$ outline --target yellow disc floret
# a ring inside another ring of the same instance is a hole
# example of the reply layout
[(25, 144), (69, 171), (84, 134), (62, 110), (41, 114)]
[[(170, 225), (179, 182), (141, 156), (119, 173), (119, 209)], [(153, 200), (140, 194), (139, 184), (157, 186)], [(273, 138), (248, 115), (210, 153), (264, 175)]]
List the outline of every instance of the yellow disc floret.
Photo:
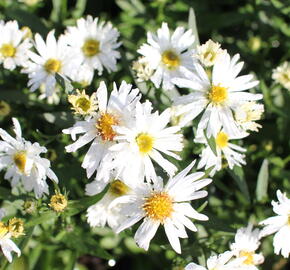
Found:
[(215, 141), (217, 146), (221, 148), (223, 148), (227, 146), (228, 144), (228, 142), (229, 138), (227, 134), (223, 132), (219, 132), (216, 137)]
[(173, 212), (173, 201), (171, 197), (165, 192), (155, 192), (157, 193), (152, 193), (152, 195), (151, 196), (146, 198), (144, 203), (142, 207), (145, 212), (146, 216), (154, 220), (159, 222), (164, 223), (165, 219), (171, 217), (171, 216)]
[(6, 43), (2, 45), (0, 49), (0, 51), (3, 57), (14, 57), (16, 52), (16, 48), (11, 44)]
[(85, 91), (84, 89), (81, 93), (78, 89), (76, 95), (69, 95), (68, 97), (68, 101), (71, 103), (73, 107), (72, 108), (75, 112), (76, 114), (87, 115), (92, 113), (97, 110), (97, 103), (96, 98), (94, 94), (91, 95), (91, 97), (85, 93)]
[(107, 141), (112, 141), (114, 138), (116, 134), (116, 132), (114, 131), (112, 126), (118, 124), (118, 120), (117, 119), (113, 114), (107, 113), (102, 113), (100, 117), (98, 119), (96, 125), (98, 132), (102, 139), (102, 140)]
[(22, 220), (14, 217), (8, 221), (8, 230), (10, 234), (11, 232), (12, 237), (18, 238), (20, 236), (24, 235), (24, 224)]
[(25, 169), (26, 161), (26, 153), (25, 151), (21, 151), (19, 152), (15, 154), (14, 153), (13, 159), (15, 164), (21, 173), (24, 173)]
[(177, 53), (171, 50), (167, 50), (163, 52), (161, 58), (162, 63), (169, 69), (172, 70), (176, 69), (179, 65), (180, 67), (180, 58), (177, 54)]
[(4, 223), (0, 221), (0, 239), (4, 237), (8, 232), (8, 228)]
[(130, 189), (126, 184), (121, 181), (117, 179), (117, 180), (112, 181), (110, 184), (109, 191), (113, 196), (117, 197), (122, 196), (128, 193)]
[(147, 133), (140, 133), (136, 138), (136, 142), (139, 148), (139, 150), (142, 154), (146, 154), (150, 152), (153, 148), (154, 142), (154, 138), (150, 135)]
[(66, 208), (68, 203), (67, 198), (63, 195), (59, 193), (57, 193), (51, 197), (49, 206), (55, 211), (58, 212), (63, 212)]
[(82, 48), (82, 50), (85, 56), (90, 57), (91, 57), (100, 53), (100, 42), (96, 40), (92, 39), (87, 39), (84, 44)]
[(219, 86), (215, 86), (213, 85), (210, 90), (208, 94), (208, 99), (213, 103), (216, 105), (223, 104), (221, 103), (225, 102), (228, 96), (228, 92), (227, 88)]
[(53, 58), (51, 58), (47, 60), (44, 65), (44, 69), (49, 73), (55, 73), (60, 71), (61, 67), (61, 61), (58, 60)]
[(239, 257), (246, 257), (246, 258), (243, 262), (244, 264), (249, 265), (254, 265), (254, 252), (242, 251), (239, 253)]

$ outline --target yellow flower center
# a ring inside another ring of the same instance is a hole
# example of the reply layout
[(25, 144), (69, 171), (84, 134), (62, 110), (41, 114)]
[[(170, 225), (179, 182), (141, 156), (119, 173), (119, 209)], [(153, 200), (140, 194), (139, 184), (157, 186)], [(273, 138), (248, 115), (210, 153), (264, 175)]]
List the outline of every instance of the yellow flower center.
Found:
[(227, 146), (228, 144), (228, 136), (227, 134), (223, 132), (219, 132), (216, 137), (215, 141), (217, 146), (221, 148), (223, 148)]
[(3, 44), (1, 48), (0, 49), (1, 54), (5, 57), (14, 57), (16, 52), (16, 48), (13, 45), (9, 44)]
[(91, 103), (90, 99), (89, 99), (85, 97), (81, 97), (77, 99), (75, 103), (75, 107), (77, 107), (81, 109), (82, 111), (87, 112), (91, 107)]
[(180, 64), (180, 60), (179, 56), (173, 51), (171, 50), (167, 50), (162, 53), (161, 59), (163, 63), (168, 69), (173, 70), (177, 68)]
[(4, 237), (7, 233), (8, 232), (8, 228), (4, 223), (0, 221), (0, 239)]
[(112, 127), (113, 125), (117, 125), (118, 123), (118, 122), (115, 116), (111, 114), (107, 113), (103, 113), (99, 118), (96, 125), (99, 135), (101, 136), (104, 141), (112, 141), (114, 138), (116, 134)]
[(288, 224), (290, 227), (290, 212), (288, 215)]
[(24, 173), (25, 169), (26, 161), (26, 153), (23, 151), (19, 152), (15, 154), (14, 153), (13, 159), (15, 164), (21, 173)]
[(24, 235), (24, 224), (22, 220), (18, 218), (13, 218), (8, 221), (8, 230), (11, 234), (13, 237), (17, 238), (22, 235)]
[(170, 217), (173, 212), (173, 202), (171, 197), (165, 192), (157, 192), (159, 193), (154, 193), (149, 197), (145, 199), (145, 202), (142, 207), (145, 212), (146, 216), (154, 220), (159, 222), (164, 223), (165, 219)]
[(250, 265), (254, 265), (254, 257), (253, 259), (254, 252), (241, 251), (239, 254), (239, 257), (246, 257), (246, 259), (242, 262), (245, 264)]
[(86, 40), (82, 48), (83, 53), (88, 57), (91, 57), (99, 53), (100, 53), (100, 42), (96, 40), (92, 39), (87, 39), (89, 40)]
[(211, 62), (213, 62), (215, 59), (217, 55), (214, 51), (207, 51), (206, 53), (205, 51), (204, 58)]
[(51, 59), (48, 59), (44, 65), (44, 69), (49, 73), (55, 73), (60, 71), (61, 67), (61, 61), (58, 60), (53, 58), (49, 58)]
[(119, 180), (115, 180), (110, 183), (109, 192), (116, 197), (122, 196), (126, 194), (127, 194), (130, 189), (128, 186), (121, 181)]
[(215, 86), (213, 85), (210, 90), (208, 94), (208, 97), (210, 101), (216, 105), (223, 103), (227, 98), (228, 96), (228, 92), (227, 88), (219, 86)]
[(64, 211), (67, 206), (68, 202), (67, 203), (67, 198), (63, 195), (59, 193), (57, 194), (56, 194), (51, 197), (49, 206), (55, 211), (57, 212), (61, 212)]
[(144, 154), (146, 154), (152, 150), (153, 148), (154, 142), (154, 138), (150, 135), (147, 133), (140, 133), (136, 138), (136, 142), (139, 148), (139, 151)]

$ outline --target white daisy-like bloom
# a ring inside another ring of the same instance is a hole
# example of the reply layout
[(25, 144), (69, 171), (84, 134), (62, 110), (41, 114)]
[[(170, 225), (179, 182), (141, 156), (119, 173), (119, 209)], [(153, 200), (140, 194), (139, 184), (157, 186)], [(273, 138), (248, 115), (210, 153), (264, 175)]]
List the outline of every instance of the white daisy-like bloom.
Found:
[[(124, 80), (118, 90), (115, 82), (110, 97), (108, 98), (107, 88), (104, 82), (101, 82), (96, 94), (96, 98), (98, 106), (98, 111), (91, 117), (87, 118), (83, 121), (77, 121), (73, 127), (63, 130), (63, 133), (70, 134), (72, 138), (75, 142), (65, 147), (67, 152), (74, 152), (83, 146), (91, 142), (91, 145), (82, 163), (82, 167), (86, 169), (87, 177), (90, 178), (97, 169), (97, 179), (103, 179), (104, 176), (106, 180), (102, 180), (102, 184), (105, 185), (109, 180), (109, 168), (112, 158), (116, 154), (108, 149), (113, 145), (116, 144), (115, 138), (117, 134), (113, 127), (126, 125), (126, 124), (134, 115), (135, 104), (140, 98), (138, 89), (132, 89), (132, 85), (127, 84)], [(76, 141), (76, 134), (82, 134)], [(105, 173), (106, 177), (102, 174)]]
[(205, 149), (202, 152), (200, 156), (201, 158), (198, 165), (198, 169), (205, 167), (207, 169), (213, 167), (210, 174), (212, 176), (216, 173), (214, 172), (221, 170), (223, 166), (222, 163), (224, 157), (227, 162), (230, 169), (232, 169), (235, 165), (237, 166), (246, 165), (245, 159), (245, 155), (241, 153), (243, 153), (247, 150), (235, 144), (229, 142), (229, 140), (234, 139), (240, 139), (245, 136), (241, 136), (235, 137), (236, 136), (231, 136), (223, 131), (219, 131), (215, 137), (216, 153), (214, 153), (204, 136), (197, 137), (194, 141), (198, 143), (202, 143), (206, 145)]
[(157, 112), (152, 113), (152, 104), (147, 100), (144, 104), (138, 103), (137, 102), (135, 118), (125, 126), (116, 126), (115, 129), (118, 134), (115, 139), (118, 140), (118, 144), (111, 147), (111, 150), (116, 152), (116, 156), (113, 165), (123, 175), (129, 179), (134, 179), (133, 174), (138, 174), (140, 179), (145, 177), (148, 182), (151, 180), (155, 181), (157, 177), (152, 159), (167, 172), (171, 177), (177, 172), (177, 167), (165, 158), (161, 153), (172, 157), (179, 160), (181, 158), (174, 152), (181, 151), (183, 147), (183, 134), (177, 133), (180, 129), (179, 126), (166, 127), (170, 121), (171, 114), (169, 108), (160, 114)]
[(252, 102), (247, 102), (243, 104), (238, 107), (237, 108), (235, 112), (235, 119), (238, 125), (245, 131), (249, 130), (258, 132), (258, 128), (259, 128), (263, 127), (261, 125), (255, 122), (255, 121), (260, 120), (264, 111), (264, 105), (262, 104), (257, 104), (256, 102), (250, 101)]
[(153, 75), (154, 71), (150, 66), (148, 62), (147, 63), (145, 57), (139, 57), (138, 60), (133, 62), (132, 69), (133, 70), (136, 72), (137, 80), (139, 82), (141, 82), (150, 80), (151, 76)]
[[(21, 251), (20, 250), (15, 243), (11, 240), (12, 234), (9, 230), (9, 227), (5, 225), (1, 220), (0, 222), (0, 243), (1, 251), (2, 251), (4, 255), (11, 264), (12, 260), (12, 251), (16, 253), (18, 257), (21, 255)], [(0, 221), (5, 215), (5, 211), (2, 209), (0, 209)]]
[(230, 251), (227, 251), (223, 253), (217, 256), (218, 255), (213, 255), (207, 259), (206, 267), (204, 267), (194, 263), (190, 263), (186, 266), (184, 270), (239, 270), (243, 270), (238, 267), (242, 264), (240, 259), (232, 259), (234, 254)]
[(13, 188), (19, 183), (20, 179), (25, 190), (29, 192), (33, 190), (37, 199), (44, 195), (49, 193), (48, 186), (46, 182), (47, 177), (56, 183), (58, 182), (58, 178), (50, 168), (50, 162), (48, 159), (40, 157), (40, 154), (48, 152), (46, 148), (41, 146), (37, 143), (32, 143), (23, 139), (20, 125), (17, 119), (13, 117), (14, 130), (16, 138), (11, 137), (7, 132), (0, 128), (0, 136), (3, 140), (0, 140), (0, 170), (6, 168), (6, 172), (4, 178), (10, 181)]
[(14, 70), (18, 66), (25, 66), (28, 60), (28, 52), (32, 45), (32, 44), (28, 38), (24, 38), (25, 34), (24, 32), (20, 30), (17, 21), (8, 21), (5, 25), (2, 20), (2, 22), (0, 25), (1, 36), (0, 43), (0, 63), (3, 63), (3, 67), (10, 70)]
[[(114, 230), (121, 225), (125, 218), (124, 214), (121, 214), (119, 205), (115, 205), (112, 207), (110, 207), (111, 204), (115, 199), (125, 195), (132, 194), (132, 189), (122, 180), (119, 175), (117, 178), (116, 172), (111, 172), (109, 186), (108, 190), (101, 200), (96, 203), (88, 208), (87, 213), (87, 220), (91, 227), (103, 227), (107, 224)], [(99, 187), (99, 182), (100, 181), (96, 180), (86, 185), (86, 194), (90, 196), (97, 194), (101, 191)]]
[(238, 230), (235, 236), (235, 242), (230, 245), (230, 249), (231, 249), (235, 257), (243, 259), (242, 260), (240, 269), (244, 269), (241, 267), (247, 267), (247, 269), (252, 270), (258, 270), (257, 264), (258, 266), (264, 262), (264, 257), (261, 253), (259, 254), (255, 253), (255, 251), (259, 248), (260, 244), (259, 238), (260, 230), (258, 229), (253, 229), (253, 225), (251, 224), (250, 224), (246, 227), (242, 228), (238, 229)]
[(290, 91), (290, 62), (286, 61), (287, 62), (284, 62), (279, 66), (275, 69), (273, 71), (272, 75), (272, 79), (274, 80)]
[(72, 50), (74, 55), (79, 58), (81, 63), (86, 65), (93, 70), (97, 69), (100, 76), (103, 72), (103, 69), (106, 68), (108, 72), (115, 71), (117, 70), (117, 61), (120, 57), (120, 53), (116, 49), (120, 47), (121, 43), (117, 41), (119, 36), (119, 31), (115, 28), (114, 28), (110, 22), (99, 22), (99, 18), (94, 18), (91, 16), (87, 16), (86, 19), (82, 18), (78, 19), (75, 26), (69, 26), (66, 31), (65, 37)]
[(209, 67), (213, 66), (218, 59), (225, 53), (226, 53), (226, 50), (221, 49), (220, 46), (221, 46), (219, 43), (215, 42), (210, 39), (206, 43), (199, 46), (197, 46), (196, 52), (193, 56), (199, 60), (203, 66), (208, 67)]
[(209, 77), (203, 67), (199, 64), (195, 64), (196, 73), (187, 73), (187, 78), (176, 78), (172, 80), (180, 87), (188, 88), (192, 90), (190, 94), (179, 97), (175, 99), (175, 105), (185, 105), (179, 114), (185, 114), (182, 120), (183, 124), (187, 123), (197, 117), (200, 113), (204, 111), (198, 126), (199, 131), (206, 129), (207, 137), (216, 134), (222, 127), (230, 136), (236, 136), (241, 133), (234, 118), (233, 112), (235, 112), (236, 108), (245, 102), (258, 100), (262, 98), (262, 94), (256, 94), (245, 92), (244, 91), (257, 85), (259, 82), (253, 79), (253, 75), (249, 75), (237, 76), (243, 66), (243, 62), (238, 62), (239, 58), (238, 54), (231, 58), (229, 54), (224, 53), (214, 65), (211, 76)]
[(259, 223), (265, 226), (260, 233), (260, 237), (262, 237), (275, 233), (273, 241), (274, 251), (277, 256), (281, 252), (282, 256), (288, 259), (290, 252), (289, 240), (290, 234), (290, 199), (286, 195), (286, 193), (282, 193), (279, 189), (277, 193), (278, 202), (272, 201), (273, 211), (278, 215), (273, 217), (268, 218)]
[(35, 34), (35, 46), (37, 53), (30, 51), (29, 54), (30, 60), (27, 65), (21, 72), (28, 73), (29, 78), (28, 85), (31, 91), (37, 90), (42, 84), (45, 85), (45, 93), (46, 97), (50, 97), (54, 92), (56, 86), (56, 82), (55, 75), (57, 73), (64, 76), (69, 75), (78, 65), (77, 60), (73, 54), (69, 50), (64, 38), (61, 36), (57, 41), (54, 35), (54, 29), (47, 34), (46, 43), (39, 34)]
[(187, 175), (194, 165), (194, 161), (190, 165), (174, 177), (170, 178), (165, 186), (163, 186), (163, 180), (160, 178), (152, 185), (148, 183), (141, 183), (133, 187), (134, 194), (130, 195), (126, 195), (115, 199), (113, 204), (123, 204), (121, 210), (126, 219), (117, 230), (118, 233), (130, 227), (142, 219), (144, 220), (134, 235), (135, 240), (139, 247), (148, 250), (151, 239), (153, 238), (159, 226), (163, 225), (168, 239), (172, 247), (177, 253), (181, 253), (181, 250), (179, 238), (188, 238), (185, 228), (186, 227), (192, 231), (197, 231), (197, 228), (189, 218), (205, 221), (208, 220), (207, 216), (199, 213), (190, 206), (189, 201), (199, 199), (207, 196), (207, 191), (198, 191), (212, 182), (212, 179), (200, 179), (204, 176), (204, 172), (198, 172)]
[(151, 80), (157, 88), (161, 86), (166, 90), (174, 88), (174, 83), (172, 83), (171, 79), (176, 77), (180, 78), (184, 78), (184, 73), (185, 71), (189, 72), (194, 70), (192, 52), (190, 49), (194, 42), (194, 37), (191, 30), (185, 31), (184, 27), (178, 27), (171, 36), (167, 23), (162, 23), (162, 27), (157, 30), (157, 35), (150, 32), (147, 33), (147, 44), (143, 44), (138, 51), (144, 57), (144, 61), (148, 63), (148, 67), (156, 72), (151, 76)]
[(73, 81), (78, 83), (79, 84), (83, 87), (86, 87), (90, 85), (93, 79), (94, 75), (94, 70), (92, 69), (87, 65), (83, 64), (80, 64), (76, 69), (72, 70), (70, 74), (69, 73), (69, 78)]

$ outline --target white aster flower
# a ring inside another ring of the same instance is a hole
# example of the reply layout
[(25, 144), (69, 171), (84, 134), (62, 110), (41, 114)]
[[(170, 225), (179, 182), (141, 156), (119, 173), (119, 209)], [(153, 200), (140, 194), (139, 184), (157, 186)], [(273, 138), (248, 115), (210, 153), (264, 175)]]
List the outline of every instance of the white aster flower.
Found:
[(272, 79), (279, 83), (284, 87), (290, 91), (290, 62), (287, 62), (287, 61), (283, 63), (275, 69), (273, 70)]
[(273, 211), (278, 215), (273, 217), (268, 218), (260, 223), (260, 224), (265, 226), (261, 232), (259, 237), (263, 237), (275, 233), (273, 241), (275, 255), (281, 253), (283, 257), (288, 258), (290, 253), (289, 239), (290, 235), (290, 199), (278, 189), (277, 194), (278, 202), (272, 201)]
[(175, 105), (185, 105), (179, 113), (182, 114), (186, 114), (182, 121), (186, 123), (197, 117), (200, 113), (204, 111), (201, 119), (198, 125), (198, 130), (202, 131), (206, 129), (208, 137), (217, 133), (222, 127), (229, 135), (236, 136), (241, 133), (234, 118), (233, 113), (239, 105), (243, 104), (244, 102), (258, 100), (262, 98), (262, 94), (256, 94), (245, 92), (244, 91), (257, 85), (259, 81), (253, 81), (253, 75), (249, 75), (237, 76), (243, 66), (243, 62), (238, 62), (239, 58), (238, 54), (232, 58), (225, 52), (213, 66), (212, 74), (210, 78), (200, 64), (195, 64), (196, 72), (198, 73), (187, 73), (187, 78), (177, 78), (172, 80), (179, 86), (192, 89), (192, 93), (179, 97), (175, 99)]
[(219, 43), (215, 42), (210, 39), (206, 43), (199, 46), (197, 46), (196, 52), (197, 53), (193, 55), (200, 61), (202, 65), (206, 67), (210, 67), (214, 65), (219, 59), (222, 55), (226, 53), (226, 50), (223, 50), (219, 47), (221, 46)]
[[(118, 90), (115, 82), (109, 100), (106, 85), (102, 81), (96, 93), (96, 97), (98, 106), (98, 112), (91, 117), (87, 118), (83, 121), (77, 121), (73, 127), (63, 130), (64, 134), (70, 134), (72, 138), (75, 142), (70, 145), (66, 146), (66, 152), (74, 152), (83, 146), (91, 142), (92, 143), (82, 163), (82, 167), (86, 169), (88, 178), (90, 178), (97, 169), (98, 173), (97, 178), (100, 179), (103, 177), (102, 173), (106, 172), (106, 178), (109, 182), (108, 176), (109, 170), (108, 168), (115, 153), (109, 150), (110, 147), (116, 143), (115, 138), (117, 134), (114, 128), (112, 127), (125, 125), (134, 115), (135, 104), (139, 98), (139, 89), (132, 89), (132, 85), (127, 84), (124, 80)], [(76, 135), (84, 133), (84, 134), (76, 140)]]
[(223, 158), (225, 158), (231, 170), (235, 165), (240, 166), (246, 164), (245, 160), (245, 155), (240, 153), (246, 152), (247, 150), (235, 144), (229, 142), (229, 140), (234, 139), (240, 139), (245, 136), (237, 137), (231, 136), (223, 131), (219, 131), (215, 137), (216, 151), (216, 155), (213, 151), (206, 140), (205, 136), (197, 137), (194, 141), (198, 143), (205, 143), (206, 147), (201, 154), (201, 159), (198, 165), (199, 169), (203, 167), (207, 169), (214, 166), (214, 167), (211, 171), (210, 175), (213, 176), (215, 172), (221, 170), (223, 166), (222, 167), (222, 162)]
[[(121, 225), (125, 218), (123, 214), (121, 214), (119, 205), (115, 205), (112, 207), (110, 207), (111, 204), (115, 199), (125, 195), (132, 194), (132, 189), (127, 185), (126, 185), (124, 181), (120, 180), (120, 176), (117, 177), (116, 173), (114, 171), (110, 176), (110, 181), (108, 190), (101, 200), (96, 203), (88, 208), (87, 213), (87, 220), (91, 227), (104, 227), (106, 223), (114, 230)], [(91, 196), (97, 194), (101, 191), (102, 183), (100, 186), (100, 181), (96, 180), (91, 183), (86, 185), (86, 194)]]
[(174, 152), (182, 150), (183, 146), (182, 140), (183, 136), (177, 133), (180, 129), (178, 126), (166, 127), (170, 120), (171, 113), (169, 108), (159, 115), (158, 112), (152, 113), (152, 104), (147, 100), (144, 104), (138, 103), (136, 105), (136, 112), (134, 120), (127, 124), (127, 126), (119, 126), (114, 128), (118, 134), (115, 138), (119, 143), (110, 148), (112, 151), (116, 151), (116, 155), (114, 163), (115, 168), (129, 179), (133, 179), (132, 174), (137, 174), (141, 178), (145, 176), (147, 181), (151, 180), (155, 181), (157, 177), (152, 161), (152, 159), (160, 166), (171, 176), (175, 174), (177, 169), (176, 166), (163, 157), (161, 153), (168, 155), (177, 159), (181, 158)]
[(47, 37), (45, 42), (42, 37), (38, 34), (35, 35), (35, 46), (37, 53), (30, 51), (29, 53), (30, 61), (27, 65), (21, 72), (28, 73), (29, 79), (28, 85), (31, 91), (35, 91), (37, 89), (43, 84), (45, 85), (45, 93), (47, 98), (52, 95), (55, 89), (56, 85), (55, 72), (65, 76), (71, 73), (73, 69), (75, 69), (77, 65), (76, 62), (76, 58), (69, 52), (68, 47), (63, 37), (61, 37), (57, 40), (55, 39), (54, 30), (48, 33)]
[(82, 65), (78, 65), (78, 67), (70, 72), (69, 77), (72, 81), (76, 82), (82, 86), (83, 88), (89, 86), (91, 83), (93, 79), (94, 75), (94, 70), (92, 69), (88, 66), (84, 64), (80, 64)]
[(258, 128), (259, 128), (263, 127), (261, 125), (255, 122), (255, 121), (260, 120), (262, 115), (264, 111), (264, 105), (262, 104), (257, 104), (256, 102), (250, 101), (252, 102), (247, 102), (243, 104), (238, 107), (237, 108), (235, 112), (235, 119), (238, 125), (245, 131), (249, 130), (258, 132)]
[(235, 242), (230, 245), (230, 249), (232, 250), (234, 254), (237, 258), (241, 258), (242, 260), (240, 270), (243, 266), (250, 270), (258, 270), (258, 267), (255, 265), (261, 265), (264, 261), (264, 257), (261, 253), (256, 255), (255, 251), (259, 248), (260, 244), (259, 237), (260, 232), (258, 228), (253, 230), (253, 225), (249, 224), (247, 227), (238, 229), (238, 230), (235, 236)]
[(20, 30), (17, 21), (8, 21), (5, 25), (2, 20), (2, 22), (0, 25), (1, 36), (0, 43), (0, 63), (3, 63), (4, 68), (11, 70), (14, 70), (18, 66), (24, 66), (28, 60), (28, 52), (32, 45), (28, 39), (24, 38), (25, 34), (24, 32)]
[(191, 30), (185, 31), (184, 27), (178, 27), (171, 36), (170, 34), (167, 23), (162, 23), (161, 28), (157, 30), (157, 35), (149, 32), (147, 34), (147, 40), (148, 44), (143, 44), (137, 52), (144, 56), (144, 61), (148, 63), (148, 67), (156, 72), (151, 76), (151, 80), (157, 88), (161, 86), (166, 90), (171, 89), (175, 86), (170, 80), (175, 77), (184, 78), (184, 71), (193, 71), (194, 65), (193, 67), (194, 60), (192, 57), (192, 50), (189, 49), (194, 42), (194, 37)]
[[(12, 257), (11, 253), (12, 251), (16, 253), (17, 253), (18, 258), (20, 256), (21, 252), (19, 248), (17, 246), (11, 239), (13, 236), (13, 231), (12, 233), (9, 229), (9, 226), (5, 225), (1, 220), (0, 222), (0, 243), (1, 251), (2, 251), (4, 255), (11, 264), (12, 260)], [(0, 219), (2, 219), (5, 214), (5, 211), (2, 209), (0, 209), (1, 211), (0, 215)]]
[(120, 53), (116, 50), (121, 44), (120, 42), (116, 42), (119, 36), (119, 33), (117, 29), (113, 27), (111, 23), (99, 22), (97, 17), (94, 20), (92, 16), (87, 16), (86, 19), (82, 18), (77, 20), (77, 26), (69, 26), (65, 34), (65, 37), (69, 45), (70, 45), (75, 56), (79, 58), (82, 64), (84, 64), (91, 69), (97, 69), (100, 76), (103, 72), (104, 66), (109, 72), (117, 70), (116, 62), (120, 57)]
[(151, 76), (153, 75), (154, 71), (150, 66), (148, 62), (147, 63), (145, 57), (139, 57), (138, 60), (133, 62), (132, 69), (133, 70), (136, 72), (137, 80), (139, 82), (141, 82), (150, 80)]
[(170, 178), (165, 186), (163, 186), (163, 181), (160, 177), (153, 185), (144, 183), (136, 185), (133, 189), (135, 194), (122, 196), (114, 201), (114, 204), (123, 204), (122, 208), (122, 212), (126, 219), (117, 230), (118, 233), (143, 219), (143, 222), (135, 233), (135, 242), (143, 249), (148, 250), (151, 239), (153, 238), (159, 226), (163, 225), (168, 239), (172, 247), (177, 253), (181, 253), (179, 238), (188, 238), (185, 227), (193, 231), (197, 231), (196, 227), (189, 218), (193, 218), (199, 220), (208, 220), (207, 216), (199, 213), (190, 206), (189, 201), (199, 199), (207, 196), (207, 191), (198, 191), (212, 182), (211, 178), (199, 180), (204, 176), (204, 172), (198, 172), (187, 175), (193, 166), (194, 162), (178, 174), (172, 178)]
[(217, 256), (213, 255), (207, 259), (207, 267), (205, 267), (192, 263), (188, 264), (185, 268), (185, 270), (239, 270), (237, 269), (243, 270), (239, 268), (237, 268), (241, 265), (241, 261), (238, 259), (233, 259), (232, 261), (233, 253), (234, 252), (228, 251), (225, 252)]
[(6, 168), (6, 173), (4, 178), (11, 181), (11, 186), (15, 187), (21, 179), (25, 190), (29, 192), (33, 190), (37, 199), (45, 193), (49, 194), (48, 186), (46, 182), (47, 177), (56, 182), (58, 182), (58, 178), (50, 168), (50, 162), (48, 159), (40, 157), (40, 153), (46, 153), (47, 151), (46, 147), (42, 147), (37, 143), (32, 143), (23, 139), (20, 125), (17, 119), (13, 118), (14, 127), (14, 131), (16, 135), (16, 138), (11, 137), (7, 132), (0, 128), (0, 136), (4, 141), (0, 140), (0, 170)]

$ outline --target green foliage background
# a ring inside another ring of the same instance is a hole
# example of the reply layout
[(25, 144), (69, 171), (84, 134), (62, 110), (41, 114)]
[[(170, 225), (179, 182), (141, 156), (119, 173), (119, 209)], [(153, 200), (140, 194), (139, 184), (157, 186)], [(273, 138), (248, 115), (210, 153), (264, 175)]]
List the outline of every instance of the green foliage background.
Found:
[[(99, 200), (100, 196), (88, 197), (84, 196), (84, 187), (89, 181), (80, 165), (86, 148), (73, 154), (65, 153), (64, 148), (70, 141), (69, 137), (62, 134), (61, 130), (72, 125), (74, 120), (66, 99), (66, 92), (61, 92), (61, 101), (59, 105), (50, 105), (38, 99), (39, 92), (30, 93), (27, 88), (27, 76), (16, 70), (12, 72), (0, 67), (0, 99), (5, 101), (12, 107), (9, 116), (0, 116), (1, 128), (11, 131), (11, 117), (17, 117), (20, 121), (25, 139), (36, 141), (50, 149), (46, 156), (52, 161), (53, 168), (60, 180), (59, 188), (50, 184), (52, 195), (55, 188), (68, 193), (69, 209), (59, 217), (48, 208), (49, 198), (36, 201), (38, 210), (32, 216), (23, 212), (23, 202), (35, 199), (26, 195), (11, 195), (9, 182), (4, 181), (4, 172), (0, 173), (0, 198), (9, 215), (21, 217), (25, 220), (26, 235), (17, 241), (23, 255), (8, 266), (2, 255), (0, 259), (2, 269), (40, 270), (101, 269), (181, 269), (190, 261), (202, 263), (214, 252), (220, 253), (228, 249), (237, 228), (247, 225), (248, 221), (256, 223), (273, 215), (271, 201), (276, 198), (276, 189), (290, 193), (289, 141), (290, 127), (290, 99), (289, 92), (281, 86), (274, 84), (271, 78), (272, 70), (283, 61), (289, 60), (290, 46), (290, 29), (289, 25), (290, 5), (289, 0), (246, 0), (242, 1), (230, 0), (153, 0), (149, 1), (133, 0), (44, 0), (33, 6), (28, 6), (15, 0), (0, 0), (0, 19), (18, 21), (20, 25), (30, 27), (33, 33), (38, 32), (44, 36), (55, 27), (57, 35), (62, 33), (66, 26), (75, 24), (76, 19), (88, 14), (110, 21), (121, 31), (122, 58), (118, 65), (118, 72), (110, 74), (105, 73), (100, 78), (96, 75), (93, 83), (89, 88), (89, 92), (94, 91), (102, 79), (111, 87), (114, 80), (119, 84), (123, 79), (136, 85), (130, 67), (133, 59), (138, 57), (136, 50), (146, 39), (146, 32), (150, 30), (155, 31), (165, 20), (173, 30), (178, 26), (192, 27), (192, 16), (188, 23), (189, 11), (192, 7), (195, 12), (200, 43), (206, 42), (209, 38), (221, 43), (223, 48), (228, 50), (231, 55), (239, 53), (245, 64), (243, 73), (253, 73), (261, 81), (258, 90), (264, 94), (265, 113), (260, 132), (252, 134), (241, 143), (247, 150), (247, 166), (230, 171), (226, 168), (216, 175), (209, 189), (208, 204), (205, 199), (193, 205), (210, 217), (209, 221), (198, 225), (199, 233), (189, 233), (189, 238), (182, 241), (182, 256), (177, 255), (172, 251), (162, 230), (158, 231), (147, 253), (135, 246), (133, 238), (134, 231), (127, 230), (116, 237), (109, 228), (91, 230), (86, 221), (85, 212), (88, 206)], [(272, 236), (263, 240), (261, 249), (267, 259), (260, 269), (288, 269), (287, 260), (273, 253)], [(181, 169), (200, 154), (200, 147), (192, 142), (194, 134), (192, 128), (185, 128), (186, 147), (182, 154), (183, 161), (175, 164)], [(171, 103), (160, 89), (153, 89), (147, 97), (152, 101), (156, 110), (162, 110)], [(108, 267), (107, 259), (116, 259), (116, 267)], [(138, 84), (145, 94), (144, 85)]]

